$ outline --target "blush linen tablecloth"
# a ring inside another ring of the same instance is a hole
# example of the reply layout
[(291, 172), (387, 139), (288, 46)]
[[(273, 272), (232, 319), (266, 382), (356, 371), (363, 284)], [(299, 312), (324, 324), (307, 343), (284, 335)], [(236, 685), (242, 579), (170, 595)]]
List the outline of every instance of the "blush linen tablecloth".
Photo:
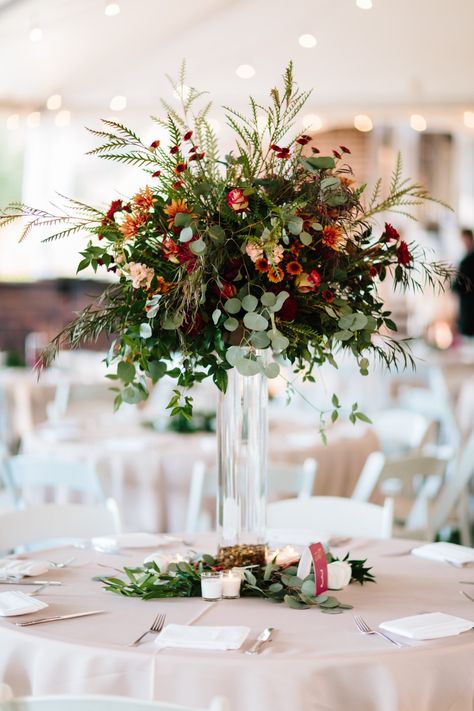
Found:
[[(96, 564), (100, 562), (119, 567), (140, 562), (149, 551), (130, 551), (130, 555), (107, 555), (91, 551), (63, 549), (48, 553), (55, 561), (77, 555), (73, 566), (51, 572), (48, 576), (63, 580), (63, 586), (44, 591), (38, 596), (51, 606), (35, 616), (101, 609), (106, 611), (102, 615), (23, 628), (14, 626), (15, 618), (0, 619), (0, 680), (12, 686), (15, 694), (115, 694), (205, 707), (213, 695), (222, 694), (230, 699), (233, 711), (398, 711), (472, 711), (474, 699), (474, 631), (459, 636), (424, 642), (407, 642), (408, 646), (400, 650), (378, 637), (361, 635), (353, 624), (352, 613), (360, 614), (375, 628), (380, 622), (425, 611), (441, 611), (474, 620), (474, 604), (459, 594), (459, 580), (474, 580), (474, 568), (456, 569), (445, 564), (413, 557), (386, 555), (410, 549), (410, 541), (356, 541), (350, 547), (353, 557), (368, 557), (377, 576), (377, 584), (353, 585), (335, 594), (343, 601), (354, 605), (355, 610), (328, 616), (315, 609), (298, 611), (257, 599), (224, 600), (210, 605), (200, 599), (176, 599), (144, 601), (105, 593), (94, 577), (108, 572)], [(158, 611), (166, 614), (168, 623), (188, 623), (205, 608), (206, 612), (193, 624), (214, 625), (248, 625), (252, 631), (242, 650), (223, 652), (184, 650), (158, 650), (151, 635), (138, 647), (126, 646), (150, 625)], [(256, 657), (243, 653), (267, 625), (277, 629), (274, 640)], [(210, 551), (215, 547), (210, 537), (197, 540), (195, 548)]]

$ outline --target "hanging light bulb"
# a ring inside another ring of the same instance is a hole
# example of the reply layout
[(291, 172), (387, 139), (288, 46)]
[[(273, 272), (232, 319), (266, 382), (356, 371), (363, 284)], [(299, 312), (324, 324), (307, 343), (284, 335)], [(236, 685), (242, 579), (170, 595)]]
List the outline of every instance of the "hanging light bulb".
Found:
[(118, 2), (116, 1), (110, 0), (106, 2), (104, 11), (105, 15), (110, 17), (118, 15), (120, 12), (120, 6)]

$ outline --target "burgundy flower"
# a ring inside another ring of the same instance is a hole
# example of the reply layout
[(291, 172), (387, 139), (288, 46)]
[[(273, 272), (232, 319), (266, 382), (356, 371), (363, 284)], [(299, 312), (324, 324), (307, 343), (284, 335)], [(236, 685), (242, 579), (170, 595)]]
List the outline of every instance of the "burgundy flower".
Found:
[(343, 145), (340, 145), (339, 147), (343, 153), (351, 154), (351, 153), (350, 149)]
[(160, 140), (154, 140), (150, 145), (150, 149), (155, 149), (159, 147), (160, 145)]
[(174, 190), (178, 190), (180, 188), (184, 185), (183, 181), (179, 180), (175, 182), (172, 187), (173, 187)]
[(198, 160), (200, 160), (204, 158), (205, 154), (204, 152), (203, 152), (196, 153), (196, 156)]
[(182, 330), (189, 336), (193, 337), (199, 335), (203, 331), (205, 324), (204, 320), (200, 311), (198, 311), (191, 317), (189, 314), (185, 316), (182, 326)]
[(370, 276), (374, 278), (376, 277), (378, 273), (377, 268), (373, 265), (371, 265), (369, 271)]
[(223, 268), (222, 273), (223, 278), (229, 281), (234, 280), (238, 274), (240, 270), (241, 264), (241, 260), (237, 258), (229, 258)]
[(212, 287), (212, 290), (215, 295), (220, 298), (224, 298), (228, 299), (234, 297), (237, 292), (237, 288), (232, 284), (228, 282), (221, 281), (221, 285), (214, 283)]
[(406, 267), (410, 264), (412, 257), (409, 250), (408, 246), (406, 242), (402, 240), (399, 245), (397, 249), (397, 253), (398, 263)]
[(382, 240), (386, 242), (392, 241), (392, 240), (397, 242), (400, 238), (399, 232), (389, 223), (385, 223), (385, 227), (384, 232), (382, 236)]
[(333, 301), (334, 299), (334, 295), (332, 291), (328, 289), (322, 292), (322, 297), (325, 302), (329, 303)]
[(335, 158), (340, 159), (342, 158), (342, 156), (340, 152), (334, 149), (333, 148), (332, 152)]
[(118, 199), (120, 200), (114, 200), (112, 201), (108, 210), (106, 214), (106, 218), (111, 219), (113, 219), (116, 212), (122, 211), (124, 209), (123, 206), (122, 200)]
[(173, 155), (177, 154), (179, 150), (179, 146), (177, 144), (170, 149), (170, 153)]
[(319, 149), (315, 147), (311, 147), (312, 153), (315, 154), (319, 154), (320, 152), (320, 150)]
[(193, 134), (193, 131), (191, 130), (189, 130), (184, 134), (183, 139), (186, 141), (190, 140)]
[(282, 150), (279, 146), (275, 144), (271, 144), (270, 149), (274, 151), (280, 152)]
[(156, 178), (154, 177), (159, 177), (161, 173), (161, 172), (162, 171), (158, 170), (154, 172), (151, 177)]
[(278, 311), (277, 316), (281, 319), (285, 321), (294, 321), (298, 310), (297, 300), (290, 294), (286, 299), (283, 304), (280, 310)]
[(311, 136), (304, 134), (297, 138), (295, 142), (303, 146), (310, 142), (312, 140), (311, 137)]
[(184, 172), (187, 168), (187, 164), (184, 162), (180, 162), (182, 163), (178, 163), (175, 168), (175, 173), (179, 175), (179, 174)]

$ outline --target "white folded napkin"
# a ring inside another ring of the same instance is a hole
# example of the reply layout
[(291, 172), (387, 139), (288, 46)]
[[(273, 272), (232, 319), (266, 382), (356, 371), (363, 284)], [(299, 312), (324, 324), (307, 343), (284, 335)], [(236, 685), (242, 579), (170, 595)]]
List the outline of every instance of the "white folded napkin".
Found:
[(48, 604), (36, 598), (19, 591), (9, 591), (0, 593), (0, 616), (14, 616), (32, 613), (45, 608), (48, 607)]
[(461, 566), (470, 562), (474, 562), (474, 549), (468, 547), (446, 542), (436, 542), (427, 544), (413, 549), (412, 552), (413, 555), (432, 560), (441, 561), (448, 561)]
[(168, 647), (213, 650), (235, 650), (240, 648), (250, 632), (250, 628), (243, 626), (192, 626), (186, 625), (170, 624), (164, 628), (161, 634), (157, 636), (155, 643), (158, 647), (163, 648)]
[(439, 612), (434, 612), (401, 618), (385, 622), (379, 625), (380, 628), (391, 633), (417, 640), (427, 640), (457, 635), (474, 628), (474, 621)]
[(128, 533), (92, 538), (92, 545), (104, 549), (127, 548), (153, 548), (179, 542), (180, 539), (167, 534), (156, 534), (145, 532), (133, 532)]
[(49, 561), (40, 560), (0, 559), (0, 579), (8, 577), (38, 576), (48, 571), (53, 566)]

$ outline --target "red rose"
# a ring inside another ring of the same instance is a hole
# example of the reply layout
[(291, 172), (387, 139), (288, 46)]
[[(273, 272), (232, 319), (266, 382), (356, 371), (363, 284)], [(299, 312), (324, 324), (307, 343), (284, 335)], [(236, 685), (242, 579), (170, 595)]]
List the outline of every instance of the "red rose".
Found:
[(325, 302), (329, 303), (333, 301), (334, 299), (334, 295), (332, 291), (328, 289), (322, 292), (322, 297)]
[(308, 278), (308, 280), (313, 283), (315, 287), (319, 287), (321, 283), (321, 277), (318, 271), (317, 270), (313, 270), (309, 273)]
[(286, 299), (283, 304), (282, 308), (277, 312), (277, 317), (284, 321), (294, 321), (298, 310), (297, 300), (290, 294)]
[(409, 250), (408, 246), (406, 242), (402, 240), (399, 245), (397, 249), (397, 253), (398, 263), (406, 267), (410, 264), (412, 257)]
[(228, 282), (222, 281), (220, 286), (216, 283), (213, 284), (212, 289), (213, 293), (218, 297), (227, 299), (235, 296), (237, 292), (237, 288), (232, 284)]
[(247, 209), (248, 205), (248, 198), (244, 194), (242, 190), (238, 188), (235, 188), (228, 193), (227, 198), (227, 202), (231, 209), (237, 212)]
[(397, 241), (400, 239), (400, 235), (398, 231), (389, 223), (385, 223), (385, 227), (384, 232), (382, 236), (382, 240), (386, 242), (392, 241)]

